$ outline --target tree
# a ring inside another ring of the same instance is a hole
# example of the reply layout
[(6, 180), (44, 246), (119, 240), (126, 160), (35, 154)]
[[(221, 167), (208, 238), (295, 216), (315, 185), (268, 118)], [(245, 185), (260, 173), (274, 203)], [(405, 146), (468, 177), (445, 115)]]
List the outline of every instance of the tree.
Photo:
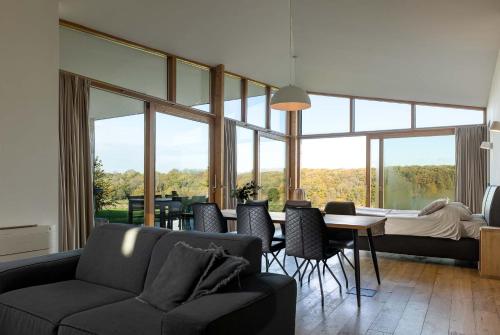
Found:
[(104, 171), (102, 162), (97, 156), (94, 161), (94, 173), (93, 177), (94, 185), (94, 201), (95, 211), (101, 211), (105, 207), (109, 206), (113, 206), (117, 203), (113, 198), (113, 191), (112, 184), (110, 179)]

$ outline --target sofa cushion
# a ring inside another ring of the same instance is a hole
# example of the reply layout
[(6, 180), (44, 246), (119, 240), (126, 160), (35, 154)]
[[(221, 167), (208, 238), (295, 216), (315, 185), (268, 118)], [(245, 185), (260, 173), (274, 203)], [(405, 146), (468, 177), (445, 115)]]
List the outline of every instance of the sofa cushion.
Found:
[(63, 335), (106, 334), (135, 335), (140, 334), (161, 334), (162, 322), (165, 313), (135, 298), (131, 298), (123, 301), (89, 310), (70, 316), (62, 321), (58, 334)]
[(94, 229), (89, 239), (78, 264), (75, 278), (94, 283), (139, 294), (143, 288), (144, 280), (153, 247), (160, 237), (167, 232), (166, 230), (136, 227), (131, 225), (113, 224), (107, 224)]
[(249, 261), (249, 264), (241, 274), (246, 275), (260, 273), (261, 267), (262, 243), (260, 239), (251, 236), (231, 234), (223, 234), (189, 231), (175, 231), (162, 236), (154, 248), (152, 254), (151, 259), (146, 278), (145, 287), (149, 287), (158, 274), (170, 251), (178, 241), (183, 241), (191, 246), (204, 249), (209, 248), (211, 242), (224, 248), (230, 255), (242, 257)]
[(30, 287), (5, 293), (0, 296), (0, 334), (5, 335), (36, 335), (56, 334), (58, 323), (64, 318), (72, 314), (107, 304), (127, 299), (133, 296), (131, 293), (77, 280), (73, 280), (43, 285)]
[(163, 311), (168, 311), (176, 307), (187, 300), (193, 291), (200, 278), (215, 258), (215, 249), (208, 249), (194, 248), (180, 241), (176, 243), (159, 272), (153, 283), (144, 290), (138, 298)]

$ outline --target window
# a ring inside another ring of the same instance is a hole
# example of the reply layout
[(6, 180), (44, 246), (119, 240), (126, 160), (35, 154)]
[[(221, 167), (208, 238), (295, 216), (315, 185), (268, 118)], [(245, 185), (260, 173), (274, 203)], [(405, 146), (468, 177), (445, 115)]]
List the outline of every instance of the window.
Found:
[(355, 99), (355, 131), (371, 131), (397, 129), (411, 128), (411, 105), (404, 103), (383, 102), (373, 100)]
[(94, 199), (96, 210), (95, 218), (103, 218), (115, 223), (129, 223), (142, 224), (144, 220), (144, 211), (140, 210), (133, 212), (132, 222), (129, 221), (128, 210), (129, 197), (137, 197), (139, 200), (144, 197), (144, 102), (95, 89), (91, 89), (90, 94), (89, 120), (90, 124), (90, 134), (94, 159)]
[(265, 86), (251, 81), (248, 82), (247, 115), (247, 123), (264, 128), (266, 128), (266, 91)]
[(60, 68), (65, 70), (149, 95), (165, 99), (167, 90), (166, 75), (167, 71), (165, 57), (139, 50), (82, 32), (60, 26)]
[(260, 186), (262, 187), (258, 194), (261, 199), (269, 199), (269, 211), (282, 211), (286, 200), (286, 142), (261, 136), (260, 139), (260, 172)]
[(416, 105), (416, 127), (434, 127), (453, 126), (464, 125), (483, 124), (484, 112), (481, 110), (458, 108), (453, 108), (433, 106), (423, 105)]
[(301, 112), (301, 117), (302, 121), (301, 125), (302, 129), (302, 134), (342, 133), (350, 131), (350, 98), (343, 98), (319, 95), (310, 95), (311, 103), (311, 108)]
[(176, 102), (197, 109), (207, 112), (210, 112), (210, 72), (208, 68), (192, 63), (177, 58), (176, 67), (177, 72), (176, 79)]
[[(279, 110), (273, 109), (271, 109), (270, 121), (270, 125), (271, 129), (272, 130), (285, 134), (287, 131), (287, 113), (288, 112)], [(277, 90), (272, 88), (271, 93), (271, 98)]]
[(237, 146), (237, 185), (240, 186), (244, 185), (246, 183), (254, 180), (253, 172), (254, 168), (254, 131), (252, 130), (236, 126)]
[(431, 201), (440, 198), (454, 199), (455, 183), (455, 140), (453, 135), (437, 136), (384, 139), (384, 207), (399, 209), (421, 209)]
[(208, 196), (209, 180), (208, 176), (209, 156), (209, 125), (204, 123), (193, 121), (170, 115), (161, 113), (156, 113), (156, 175), (155, 182), (157, 195), (172, 194), (174, 190), (181, 196), (191, 197), (195, 196), (204, 197)]
[(241, 99), (241, 78), (229, 74), (225, 74), (224, 79), (224, 115), (229, 118), (241, 121), (242, 102)]
[(323, 208), (328, 201), (341, 200), (355, 201), (356, 206), (364, 206), (366, 202), (366, 137), (362, 136), (349, 137), (314, 139), (303, 139), (301, 142), (301, 187), (305, 190), (307, 198), (312, 202), (313, 206)]

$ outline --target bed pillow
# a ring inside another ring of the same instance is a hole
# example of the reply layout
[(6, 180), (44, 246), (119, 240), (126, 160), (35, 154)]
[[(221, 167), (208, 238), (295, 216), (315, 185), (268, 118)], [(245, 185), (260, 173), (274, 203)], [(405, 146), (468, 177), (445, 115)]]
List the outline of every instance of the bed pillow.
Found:
[(472, 213), (469, 207), (459, 202), (450, 202), (447, 206), (458, 212), (460, 216), (460, 221), (468, 221), (472, 220)]
[(438, 199), (433, 201), (427, 205), (419, 212), (418, 216), (422, 216), (429, 215), (445, 207), (448, 203), (448, 199)]

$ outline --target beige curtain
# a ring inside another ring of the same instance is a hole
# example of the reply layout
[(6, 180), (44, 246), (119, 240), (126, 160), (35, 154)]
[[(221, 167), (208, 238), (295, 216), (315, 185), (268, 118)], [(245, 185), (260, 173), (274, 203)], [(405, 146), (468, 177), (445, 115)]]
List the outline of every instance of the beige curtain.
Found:
[(59, 79), (59, 202), (59, 245), (61, 251), (76, 249), (84, 246), (93, 226), (93, 197), (92, 174), (92, 164), (90, 148), (88, 117), (90, 81), (68, 73), (61, 72)]
[(473, 212), (477, 213), (481, 212), (481, 206), (484, 193), (487, 183), (487, 154), (486, 150), (480, 149), (481, 142), (487, 140), (487, 126), (476, 126), (474, 127), (465, 127), (456, 129), (456, 197), (456, 201), (461, 202), (470, 207)]
[(231, 196), (231, 191), (236, 188), (237, 171), (236, 170), (237, 159), (236, 144), (236, 125), (235, 121), (226, 118), (224, 128), (224, 199), (224, 208), (235, 208), (237, 203), (236, 199)]

